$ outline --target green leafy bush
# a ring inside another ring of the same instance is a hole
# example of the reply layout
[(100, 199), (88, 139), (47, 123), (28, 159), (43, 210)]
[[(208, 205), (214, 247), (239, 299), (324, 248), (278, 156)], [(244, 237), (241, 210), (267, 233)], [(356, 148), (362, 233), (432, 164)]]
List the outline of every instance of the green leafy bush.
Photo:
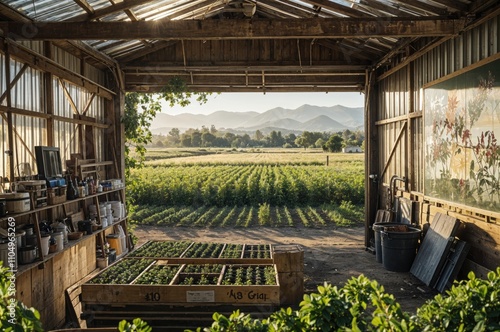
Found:
[(488, 273), (486, 280), (476, 278), (473, 272), (469, 272), (468, 279), (456, 283), (446, 292), (445, 296), (441, 295), (437, 295), (433, 300), (429, 301), (417, 310), (417, 314), (415, 320), (422, 331), (500, 331), (500, 266), (496, 271)]
[(249, 331), (291, 332), (300, 331), (462, 331), (500, 331), (500, 267), (494, 272), (490, 272), (486, 280), (477, 279), (471, 271), (468, 280), (457, 282), (443, 295), (438, 295), (418, 309), (417, 314), (412, 316), (402, 310), (393, 295), (385, 293), (384, 288), (375, 281), (370, 280), (362, 275), (357, 278), (352, 278), (341, 288), (327, 284), (318, 287), (318, 293), (305, 294), (298, 310), (287, 308), (272, 314), (268, 319), (258, 320), (237, 311), (228, 317), (215, 313), (213, 317), (214, 321), (210, 327), (197, 329), (198, 332)]

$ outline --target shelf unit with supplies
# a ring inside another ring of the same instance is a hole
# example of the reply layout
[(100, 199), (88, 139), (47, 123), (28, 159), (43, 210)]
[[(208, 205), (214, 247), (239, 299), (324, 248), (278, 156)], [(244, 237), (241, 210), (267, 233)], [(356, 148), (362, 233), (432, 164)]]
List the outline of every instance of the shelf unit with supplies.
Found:
[[(93, 230), (91, 234), (87, 234), (78, 239), (70, 240), (64, 245), (62, 250), (44, 255), (41, 249), (42, 241), (42, 232), (40, 226), (40, 215), (44, 213), (48, 213), (58, 209), (63, 209), (63, 215), (70, 219), (79, 215), (81, 219), (85, 220), (85, 216), (83, 212), (90, 205), (90, 201), (96, 204), (109, 201), (115, 198), (123, 202), (125, 188), (122, 187), (95, 194), (77, 198), (73, 200), (67, 200), (63, 202), (51, 205), (46, 205), (38, 207), (34, 207), (34, 199), (31, 200), (32, 208), (28, 211), (10, 214), (0, 218), (0, 225), (6, 224), (10, 220), (15, 219), (16, 227), (32, 224), (34, 229), (38, 251), (38, 255), (31, 263), (25, 264), (19, 264), (15, 275), (19, 275), (37, 266), (43, 268), (44, 263), (67, 250), (68, 250), (90, 237), (96, 238), (96, 243), (102, 246), (104, 245), (106, 235), (114, 231), (117, 226), (121, 226), (125, 233), (126, 240), (128, 239), (127, 228), (127, 216), (125, 215), (119, 218), (114, 218), (112, 222), (103, 227)], [(75, 213), (69, 213), (68, 206), (70, 205), (77, 206), (79, 212)], [(79, 220), (73, 220), (74, 222), (69, 227), (74, 232), (80, 231), (74, 228)], [(127, 240), (126, 245), (126, 252), (131, 247)], [(93, 255), (97, 258), (97, 253)]]

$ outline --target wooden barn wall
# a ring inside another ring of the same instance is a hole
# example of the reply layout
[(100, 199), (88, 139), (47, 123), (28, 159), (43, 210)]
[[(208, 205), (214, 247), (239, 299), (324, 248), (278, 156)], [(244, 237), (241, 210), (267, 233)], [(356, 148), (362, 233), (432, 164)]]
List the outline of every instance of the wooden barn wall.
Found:
[[(434, 81), (460, 70), (467, 70), (468, 66), (496, 55), (500, 52), (500, 16), (494, 18), (447, 41), (427, 52), (406, 66), (379, 81), (375, 86), (376, 96), (376, 113), (375, 128), (377, 136), (378, 161), (377, 166), (380, 175), (383, 169), (387, 169), (380, 180), (378, 208), (386, 208), (388, 184), (392, 175), (406, 176), (408, 178), (409, 192), (403, 194), (416, 202), (413, 218), (421, 224), (432, 221), (433, 216), (438, 212), (450, 214), (461, 220), (465, 226), (460, 236), (472, 245), (464, 270), (473, 270), (482, 275), (500, 265), (500, 211), (488, 211), (441, 201), (424, 195), (424, 126), (423, 122), (424, 86)], [(400, 190), (399, 195), (403, 195), (401, 183), (396, 183)], [(404, 128), (402, 138), (397, 142), (398, 136)], [(416, 51), (424, 44), (413, 47)]]
[[(79, 152), (77, 132), (79, 125), (56, 117), (53, 121), (53, 128), (50, 134), (47, 114), (72, 119), (77, 111), (81, 113), (86, 108), (85, 116), (96, 118), (99, 123), (116, 123), (115, 104), (119, 105), (115, 99), (108, 100), (81, 87), (31, 67), (13, 57), (7, 62), (7, 54), (0, 50), (0, 96), (7, 95), (9, 82), (16, 77), (16, 81), (11, 90), (9, 106), (7, 97), (1, 97), (0, 120), (0, 176), (10, 177), (9, 162), (5, 152), (9, 149), (8, 114), (12, 110), (14, 164), (29, 163), (33, 174), (37, 174), (34, 146), (48, 144), (49, 136), (53, 136), (54, 146), (60, 147), (62, 161), (70, 158), (70, 154)], [(16, 275), (16, 297), (28, 306), (32, 306), (38, 309), (45, 329), (50, 330), (62, 326), (67, 318), (65, 290), (96, 269), (96, 237), (90, 236), (66, 250), (52, 257), (45, 262), (30, 269), (24, 269)], [(52, 46), (52, 59), (72, 74), (85, 72), (85, 77), (97, 83), (104, 81), (106, 74), (87, 64), (82, 64), (81, 60), (64, 51)], [(111, 160), (104, 157), (107, 148), (110, 135), (116, 129), (93, 128), (97, 152), (97, 160)], [(66, 204), (66, 212), (61, 207), (55, 208), (45, 214), (40, 212), (42, 218), (60, 218), (65, 213), (76, 212), (80, 207), (78, 203)], [(41, 54), (46, 54), (47, 43), (26, 42), (19, 45)], [(16, 226), (20, 227), (29, 221), (34, 222), (35, 218), (30, 215), (16, 218)], [(52, 102), (52, 110), (48, 112), (47, 103), (46, 83), (50, 82)], [(9, 48), (17, 46), (11, 42), (6, 47), (4, 43), (0, 46)], [(7, 78), (10, 69), (10, 80)]]
[[(86, 109), (85, 115), (96, 119), (101, 123), (105, 121), (105, 113), (106, 103), (103, 97), (95, 96), (83, 88), (71, 84), (53, 76), (52, 82), (53, 114), (59, 116), (70, 118), (77, 112), (81, 113)], [(11, 95), (11, 107), (21, 110), (47, 114), (43, 84), (43, 72), (32, 68), (23, 69), (24, 63), (11, 58), (10, 63), (10, 71), (11, 81), (21, 70), (25, 70), (12, 88)], [(29, 162), (33, 174), (37, 174), (34, 146), (41, 145), (48, 145), (47, 120), (43, 118), (13, 114), (14, 136), (14, 166)], [(54, 138), (54, 145), (60, 147), (62, 161), (69, 159), (71, 153), (79, 152), (78, 140), (75, 139), (80, 125), (54, 120), (54, 129), (52, 134)], [(8, 163), (5, 152), (8, 148), (8, 134), (6, 113), (1, 113), (0, 122), (0, 135), (2, 139), (0, 145), (0, 176), (10, 178)], [(82, 68), (81, 60), (58, 48), (53, 46), (54, 60), (72, 72), (80, 73)], [(100, 129), (94, 129), (94, 139), (97, 159), (104, 160), (104, 131)], [(5, 58), (5, 54), (0, 53), (0, 90), (3, 95), (8, 87)], [(87, 64), (85, 71), (97, 81), (104, 81), (104, 74)], [(22, 45), (38, 52), (45, 52), (42, 43), (30, 42)], [(1, 105), (7, 106), (7, 98), (3, 98)]]

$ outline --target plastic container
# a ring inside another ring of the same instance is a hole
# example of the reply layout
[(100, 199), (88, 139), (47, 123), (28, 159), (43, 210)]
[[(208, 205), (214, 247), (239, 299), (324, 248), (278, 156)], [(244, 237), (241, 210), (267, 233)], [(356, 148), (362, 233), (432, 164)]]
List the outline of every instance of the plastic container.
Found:
[(120, 236), (119, 234), (110, 234), (106, 236), (106, 239), (110, 246), (112, 248), (116, 250), (116, 254), (117, 256), (121, 255), (122, 251), (122, 248)]
[(406, 272), (410, 271), (412, 265), (416, 255), (417, 248), (421, 233), (420, 229), (412, 227), (408, 227), (408, 232), (391, 232), (381, 231), (381, 235), (382, 257), (383, 265), (388, 271), (399, 272)]
[(56, 241), (56, 251), (62, 251), (64, 248), (64, 234), (61, 232), (55, 232), (54, 231), (53, 236)]
[(380, 263), (384, 262), (383, 261), (382, 256), (381, 235), (381, 231), (383, 231), (384, 227), (387, 227), (401, 225), (400, 223), (380, 222), (382, 223), (375, 223), (371, 226), (374, 232), (375, 252), (376, 256), (376, 261)]
[(108, 258), (106, 257), (97, 257), (97, 266), (98, 268), (103, 269), (107, 267), (108, 265)]
[(121, 225), (119, 225), (117, 226), (119, 237), (121, 242), (122, 252), (126, 252), (127, 251), (126, 238), (125, 233)]
[(52, 224), (52, 228), (55, 234), (56, 233), (60, 232), (63, 234), (64, 244), (66, 244), (68, 243), (68, 239), (67, 234), (68, 234), (67, 227), (64, 223), (58, 222)]
[(41, 237), (41, 249), (43, 256), (44, 256), (48, 255), (49, 251), (49, 245), (50, 235), (48, 234), (43, 234)]
[(30, 211), (30, 194), (26, 192), (20, 193), (4, 193), (0, 194), (0, 198), (4, 198), (6, 203), (6, 211), (9, 213), (17, 213)]
[(16, 239), (16, 243), (17, 249), (26, 245), (26, 231), (25, 231), (21, 229), (17, 229), (15, 233)]

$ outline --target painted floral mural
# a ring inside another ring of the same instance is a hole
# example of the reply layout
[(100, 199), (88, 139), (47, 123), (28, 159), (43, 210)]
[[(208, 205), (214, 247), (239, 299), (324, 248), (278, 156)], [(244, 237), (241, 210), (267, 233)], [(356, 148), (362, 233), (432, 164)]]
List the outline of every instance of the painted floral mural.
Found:
[(425, 158), (426, 163), (424, 192), (428, 196), (493, 211), (500, 211), (500, 146), (497, 138), (500, 134), (500, 86), (497, 82), (500, 78), (500, 59), (481, 67), (433, 85), (425, 90), (425, 135), (426, 139)]

